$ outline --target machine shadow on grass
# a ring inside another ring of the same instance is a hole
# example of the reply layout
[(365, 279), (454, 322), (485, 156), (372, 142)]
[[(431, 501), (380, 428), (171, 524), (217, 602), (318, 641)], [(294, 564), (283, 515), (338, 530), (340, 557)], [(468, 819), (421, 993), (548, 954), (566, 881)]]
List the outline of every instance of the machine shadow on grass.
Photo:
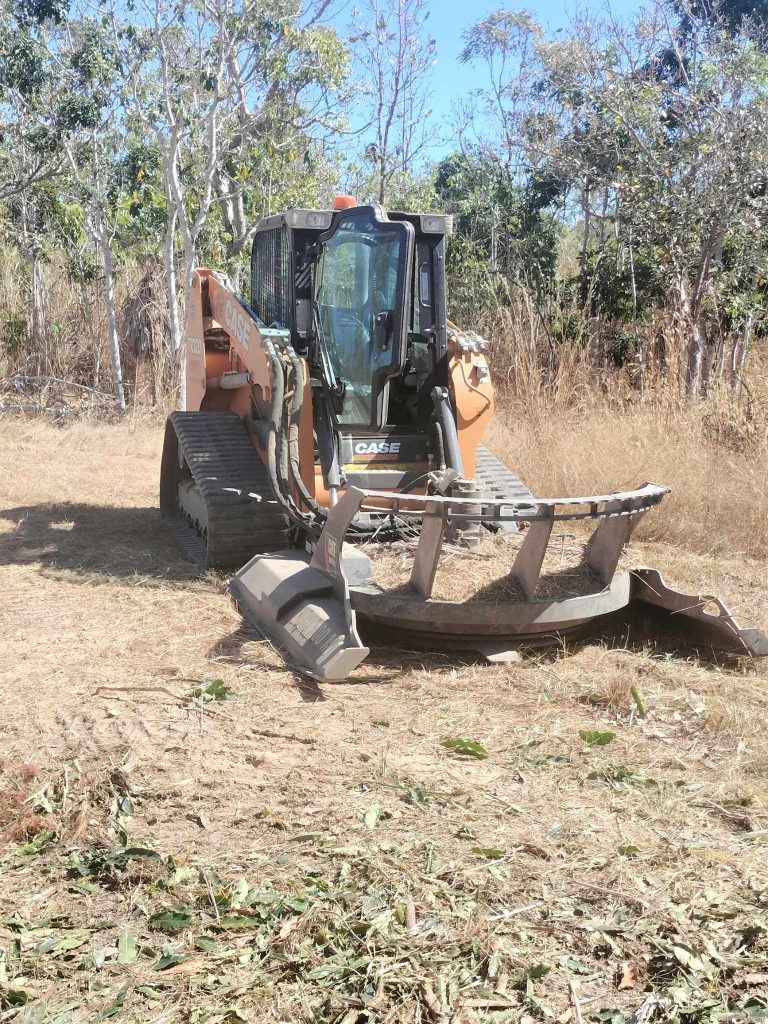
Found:
[[(269, 661), (271, 667), (291, 674), (294, 685), (302, 700), (309, 703), (326, 701), (336, 683), (321, 683), (285, 659), (279, 649), (268, 639), (262, 636), (256, 628), (244, 621), (238, 628), (217, 641), (208, 652), (208, 658), (239, 668), (255, 669), (265, 664), (260, 658), (253, 657), (251, 645), (269, 649)], [(351, 675), (342, 685), (380, 685), (394, 682), (408, 667), (418, 667), (430, 659), (428, 654), (420, 656), (406, 650), (388, 649), (380, 645), (372, 649), (371, 654), (360, 671)], [(464, 663), (458, 658), (452, 662), (457, 667)], [(439, 658), (440, 664), (445, 664), (445, 656)], [(437, 662), (439, 656), (435, 655), (431, 660)]]
[(191, 582), (202, 574), (200, 568), (185, 556), (173, 532), (162, 520), (158, 508), (103, 506), (83, 503), (63, 502), (0, 509), (0, 565), (39, 565), (45, 575), (72, 574), (112, 583), (129, 582), (132, 586)]

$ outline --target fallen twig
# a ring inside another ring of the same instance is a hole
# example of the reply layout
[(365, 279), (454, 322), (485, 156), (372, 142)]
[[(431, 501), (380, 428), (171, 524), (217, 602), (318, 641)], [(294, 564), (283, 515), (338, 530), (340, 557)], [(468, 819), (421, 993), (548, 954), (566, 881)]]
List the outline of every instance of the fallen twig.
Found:
[(583, 1024), (583, 1019), (580, 1002), (577, 994), (573, 980), (569, 978), (568, 983), (569, 995), (576, 1019), (577, 1024)]
[(174, 699), (183, 703), (194, 703), (195, 698), (188, 695), (179, 695), (162, 686), (98, 686), (94, 693), (118, 691), (141, 692), (160, 692), (165, 694)]

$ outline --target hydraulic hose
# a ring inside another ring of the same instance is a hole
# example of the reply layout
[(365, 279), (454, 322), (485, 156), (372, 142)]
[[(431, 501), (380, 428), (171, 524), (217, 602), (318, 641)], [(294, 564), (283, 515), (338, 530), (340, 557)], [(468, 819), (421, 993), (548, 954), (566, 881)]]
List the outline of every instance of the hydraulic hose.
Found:
[(272, 491), (275, 498), (287, 511), (291, 519), (295, 520), (297, 516), (292, 503), (284, 492), (278, 470), (280, 458), (278, 440), (281, 431), (285, 389), (284, 369), (281, 361), (271, 341), (265, 339), (264, 344), (272, 368), (272, 395), (266, 448), (267, 454), (266, 467)]
[(451, 408), (448, 389), (443, 387), (434, 387), (431, 394), (434, 408), (433, 416), (436, 423), (440, 427), (443, 450), (441, 456), (448, 468), (453, 469), (463, 478), (464, 473), (462, 456), (459, 445), (455, 419)]
[(289, 416), (288, 445), (289, 463), (291, 478), (302, 498), (315, 517), (324, 520), (327, 516), (327, 510), (320, 505), (308, 490), (301, 475), (300, 459), (299, 436), (300, 419), (303, 406), (306, 383), (304, 379), (304, 363), (290, 346), (286, 346), (284, 351), (293, 366), (295, 379), (294, 388)]
[[(265, 347), (272, 369), (273, 385), (267, 439), (267, 470), (271, 488), (276, 499), (293, 521), (316, 536), (328, 515), (328, 510), (318, 503), (306, 487), (300, 473), (299, 424), (305, 386), (302, 362), (288, 344), (279, 351), (271, 340), (265, 339)], [(366, 538), (382, 534), (382, 526), (374, 527), (365, 526), (352, 522), (348, 532), (351, 537)], [(287, 361), (292, 365), (295, 379), (293, 394), (286, 394), (286, 379)], [(292, 496), (291, 483), (295, 486), (311, 512), (305, 512), (298, 508)], [(397, 537), (408, 535), (413, 531), (399, 527), (393, 522), (394, 533)]]

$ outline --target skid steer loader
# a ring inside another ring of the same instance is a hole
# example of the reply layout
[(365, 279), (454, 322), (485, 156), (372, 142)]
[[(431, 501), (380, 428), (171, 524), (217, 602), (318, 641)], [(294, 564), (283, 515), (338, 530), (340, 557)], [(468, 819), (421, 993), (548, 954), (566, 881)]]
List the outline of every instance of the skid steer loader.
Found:
[[(768, 639), (757, 630), (741, 628), (716, 598), (678, 594), (652, 569), (616, 572), (624, 547), (641, 517), (662, 500), (669, 488), (649, 482), (619, 493), (539, 499), (481, 444), (493, 414), (494, 398), (482, 338), (451, 326), (446, 314), (445, 245), (452, 224), (449, 216), (390, 212), (340, 196), (333, 210), (293, 210), (265, 218), (257, 225), (252, 250), (250, 303), (238, 298), (225, 276), (207, 268), (195, 271), (186, 334), (186, 408), (168, 418), (162, 460), (160, 503), (163, 516), (176, 521), (206, 567), (235, 571), (229, 588), (242, 614), (285, 652), (290, 663), (323, 681), (344, 680), (370, 652), (357, 632), (378, 629), (407, 642), (470, 647), (493, 660), (589, 628), (638, 601), (671, 612), (693, 640), (707, 646), (756, 655), (768, 655)], [(437, 566), (446, 540), (469, 545), (485, 530), (521, 532), (508, 572), (520, 599), (458, 602), (432, 597)], [(595, 584), (577, 596), (543, 597), (536, 590), (553, 527), (587, 520), (594, 526), (584, 557)], [(409, 586), (386, 590), (379, 586), (362, 546), (406, 539), (414, 555)]]

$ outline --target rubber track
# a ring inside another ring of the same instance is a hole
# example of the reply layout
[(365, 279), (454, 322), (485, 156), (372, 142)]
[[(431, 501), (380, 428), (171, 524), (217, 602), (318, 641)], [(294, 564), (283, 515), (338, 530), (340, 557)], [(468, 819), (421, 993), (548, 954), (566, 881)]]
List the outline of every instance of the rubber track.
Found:
[[(207, 545), (205, 563), (208, 568), (224, 569), (239, 568), (254, 555), (289, 548), (289, 519), (273, 499), (266, 470), (251, 442), (240, 417), (234, 413), (210, 412), (175, 412), (170, 417), (180, 449), (205, 504), (208, 518)], [(183, 523), (183, 516), (179, 513), (178, 519)]]
[(476, 465), (476, 481), (480, 486), (485, 496), (493, 500), (506, 499), (513, 500), (530, 499), (534, 497), (532, 493), (516, 474), (495, 457), (484, 445), (480, 445), (477, 450)]
[[(532, 493), (514, 472), (496, 458), (483, 444), (477, 449), (475, 478), (485, 497), (494, 500), (506, 499), (517, 500), (533, 498)], [(511, 534), (519, 532), (515, 522), (502, 522), (489, 527), (492, 532)]]

